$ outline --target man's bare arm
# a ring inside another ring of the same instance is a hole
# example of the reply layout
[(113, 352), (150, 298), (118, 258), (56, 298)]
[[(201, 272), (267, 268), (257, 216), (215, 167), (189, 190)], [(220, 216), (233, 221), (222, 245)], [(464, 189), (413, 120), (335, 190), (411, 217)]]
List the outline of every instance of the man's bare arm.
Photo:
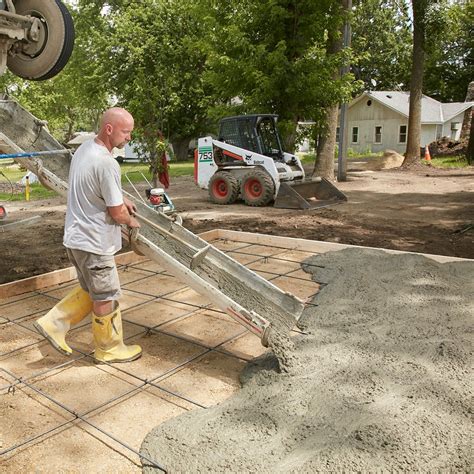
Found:
[(130, 200), (124, 196), (123, 199), (124, 200), (124, 204), (128, 210), (128, 211), (132, 216), (137, 212), (137, 208), (135, 204)]
[(132, 228), (139, 228), (140, 226), (139, 222), (130, 214), (128, 209), (125, 203), (118, 206), (107, 207), (107, 211), (114, 221), (118, 224), (124, 224)]

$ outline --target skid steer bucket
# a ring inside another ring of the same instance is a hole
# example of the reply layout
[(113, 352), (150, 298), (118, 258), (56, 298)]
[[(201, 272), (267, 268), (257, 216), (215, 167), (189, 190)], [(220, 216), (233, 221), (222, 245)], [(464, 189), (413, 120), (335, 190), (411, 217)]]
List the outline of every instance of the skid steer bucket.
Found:
[(274, 207), (290, 209), (312, 209), (325, 207), (347, 201), (347, 197), (328, 180), (324, 178), (318, 178), (314, 180), (309, 180), (297, 183), (281, 182), (277, 196), (274, 203)]

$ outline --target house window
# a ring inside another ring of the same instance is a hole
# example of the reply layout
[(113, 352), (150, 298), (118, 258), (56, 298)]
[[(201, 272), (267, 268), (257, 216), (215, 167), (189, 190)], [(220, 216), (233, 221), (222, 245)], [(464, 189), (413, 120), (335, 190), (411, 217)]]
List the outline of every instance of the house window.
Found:
[(436, 140), (439, 140), (442, 136), (442, 132), (443, 126), (439, 124), (438, 124), (436, 128)]
[(336, 129), (336, 143), (339, 143), (340, 141), (340, 129), (339, 125)]
[(405, 125), (400, 125), (399, 130), (399, 143), (406, 143), (407, 141), (407, 126)]
[(358, 143), (359, 129), (359, 127), (352, 127), (352, 143)]
[(375, 126), (375, 138), (374, 143), (379, 144), (383, 143), (382, 142), (382, 126)]

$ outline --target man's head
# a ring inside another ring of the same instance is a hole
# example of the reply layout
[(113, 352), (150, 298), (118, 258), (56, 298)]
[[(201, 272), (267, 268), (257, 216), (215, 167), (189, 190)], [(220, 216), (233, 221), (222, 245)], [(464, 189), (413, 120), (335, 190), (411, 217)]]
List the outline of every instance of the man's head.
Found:
[(110, 151), (115, 147), (122, 148), (131, 140), (131, 136), (134, 126), (134, 120), (131, 114), (123, 108), (114, 107), (105, 111), (101, 119), (98, 137), (106, 146)]

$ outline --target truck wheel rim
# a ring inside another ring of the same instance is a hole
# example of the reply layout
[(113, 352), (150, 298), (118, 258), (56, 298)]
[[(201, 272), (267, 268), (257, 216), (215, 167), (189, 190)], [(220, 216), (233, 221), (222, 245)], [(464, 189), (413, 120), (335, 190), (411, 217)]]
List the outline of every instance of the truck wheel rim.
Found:
[(214, 195), (219, 196), (217, 197), (223, 198), (227, 196), (228, 192), (228, 188), (226, 182), (223, 180), (217, 180), (213, 185), (213, 191)]
[(263, 189), (261, 184), (259, 180), (255, 179), (249, 179), (245, 184), (245, 191), (247, 195), (248, 196), (252, 198), (257, 198), (261, 196)]

